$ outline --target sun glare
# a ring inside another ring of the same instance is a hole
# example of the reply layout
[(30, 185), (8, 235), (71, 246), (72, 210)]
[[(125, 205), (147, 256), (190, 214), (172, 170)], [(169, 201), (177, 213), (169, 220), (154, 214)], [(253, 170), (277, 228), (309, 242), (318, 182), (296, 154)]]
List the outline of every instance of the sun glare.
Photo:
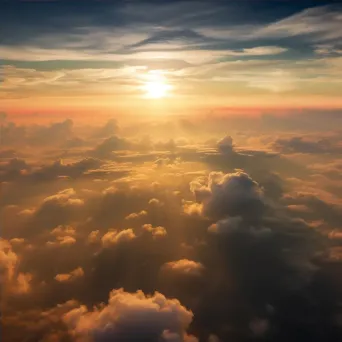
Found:
[(172, 87), (167, 83), (167, 81), (163, 75), (159, 73), (154, 72), (147, 74), (147, 79), (144, 85), (144, 89), (147, 97), (150, 98), (157, 99), (162, 98), (167, 96)]

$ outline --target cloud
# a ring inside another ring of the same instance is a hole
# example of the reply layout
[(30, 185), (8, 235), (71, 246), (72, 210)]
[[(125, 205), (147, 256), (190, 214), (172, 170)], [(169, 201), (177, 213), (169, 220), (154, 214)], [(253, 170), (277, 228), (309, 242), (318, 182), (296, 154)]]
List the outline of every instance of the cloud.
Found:
[[(167, 41), (160, 43), (155, 43), (141, 42), (139, 47), (131, 47), (125, 51), (110, 52), (109, 46), (105, 46), (102, 51), (92, 49), (82, 50), (63, 47), (59, 48), (23, 47), (0, 46), (0, 52), (5, 60), (16, 60), (19, 53), (21, 61), (33, 61), (37, 62), (62, 60), (71, 61), (96, 61), (126, 62), (135, 61), (134, 65), (138, 65), (144, 62), (149, 63), (154, 60), (164, 61), (168, 63), (175, 61), (183, 61), (183, 65), (190, 64), (199, 64), (213, 62), (223, 57), (236, 56), (263, 56), (280, 54), (287, 51), (287, 49), (279, 46), (259, 46), (237, 50), (223, 49), (208, 49), (209, 44), (201, 44), (195, 45), (191, 48), (186, 40), (182, 41), (183, 37), (179, 36), (176, 43), (171, 43)], [(52, 72), (36, 73), (42, 77), (32, 78), (31, 85), (37, 85), (39, 82), (47, 84), (54, 82), (63, 82), (63, 77), (67, 80), (71, 79), (78, 80), (91, 72), (99, 76), (100, 79), (104, 79), (98, 72), (85, 69), (80, 74), (76, 68), (73, 72), (64, 69), (62, 72)], [(119, 76), (124, 76), (123, 69), (112, 69), (112, 74)], [(15, 85), (15, 78), (9, 80), (7, 87)], [(31, 76), (33, 70), (26, 69), (26, 73), (30, 72)], [(167, 31), (164, 38), (167, 39)], [(104, 68), (102, 71), (108, 72)]]
[(16, 267), (16, 265), (18, 261), (18, 257), (12, 250), (11, 244), (7, 241), (1, 238), (0, 242), (1, 250), (0, 249), (1, 265), (1, 283), (3, 283), (13, 278)]
[(57, 241), (48, 241), (47, 244), (49, 246), (70, 246), (76, 243), (76, 239), (74, 237), (70, 236), (65, 236), (61, 237), (57, 237), (56, 240)]
[(226, 136), (218, 141), (217, 146), (219, 151), (223, 153), (232, 153), (233, 151), (233, 140), (231, 136), (226, 135)]
[(64, 121), (52, 123), (46, 126), (40, 125), (32, 125), (28, 126), (18, 125), (12, 122), (7, 122), (2, 128), (2, 142), (5, 146), (10, 145), (19, 145), (23, 146), (25, 144), (37, 147), (49, 145), (55, 145), (65, 141), (66, 136), (68, 138), (73, 136), (73, 121), (70, 119), (65, 119)]
[(162, 270), (167, 272), (168, 271), (186, 275), (193, 276), (197, 276), (202, 275), (203, 269), (204, 271), (204, 267), (201, 263), (186, 259), (182, 259), (180, 260), (166, 263), (163, 267)]
[(135, 220), (143, 218), (147, 216), (147, 212), (144, 210), (141, 211), (137, 213), (132, 213), (125, 217), (127, 218), (124, 219), (129, 220)]
[(342, 211), (342, 205), (339, 201), (335, 202), (321, 199), (314, 193), (297, 192), (293, 194), (287, 194), (283, 196), (282, 200), (284, 204), (290, 205), (290, 209), (294, 210), (293, 209), (293, 205), (297, 206), (297, 209), (304, 208), (298, 206), (303, 206), (307, 208), (307, 210), (301, 210), (302, 217), (309, 218), (312, 220), (319, 220), (320, 218), (333, 225), (333, 226), (338, 225), (342, 217), (341, 213)]
[[(70, 338), (62, 318), (63, 314), (68, 312), (79, 305), (76, 300), (70, 300), (66, 302), (45, 310), (35, 309), (28, 311), (22, 311), (12, 312), (8, 310), (4, 316), (3, 314), (3, 328), (6, 333), (6, 337), (13, 339), (18, 338), (18, 330), (26, 336), (33, 339), (43, 339), (50, 341)], [(51, 325), (53, 325), (54, 329), (51, 329)], [(22, 323), (26, 321), (26, 325)]]
[(66, 226), (60, 225), (59, 226), (53, 229), (50, 233), (52, 235), (58, 237), (71, 236), (75, 236), (76, 232), (74, 228), (70, 226)]
[(283, 152), (284, 153), (311, 153), (315, 154), (328, 153), (341, 153), (342, 149), (342, 145), (341, 142), (334, 142), (332, 139), (326, 138), (310, 139), (302, 137), (293, 137), (288, 139), (279, 139), (275, 141), (274, 146), (275, 149)]
[(54, 143), (62, 141), (67, 136), (72, 135), (73, 121), (69, 119), (64, 120), (66, 121), (54, 123), (49, 126), (45, 127), (43, 126), (36, 129), (31, 137), (29, 137), (29, 142), (33, 144), (39, 144), (46, 143), (47, 140), (50, 143)]
[(94, 243), (98, 242), (99, 238), (99, 235), (100, 231), (98, 230), (94, 231), (93, 231), (89, 234), (87, 239), (88, 243)]
[[(341, 180), (338, 174), (340, 165), (338, 153), (324, 153), (313, 143), (312, 153), (293, 153), (282, 146), (278, 153), (272, 152), (276, 142), (299, 137), (311, 143), (327, 139), (332, 150), (339, 145), (339, 112), (296, 112), (292, 116), (271, 114), (258, 117), (240, 115), (225, 117), (213, 114), (182, 119), (160, 117), (147, 123), (126, 121), (121, 124), (118, 138), (131, 146), (125, 150), (118, 149), (115, 141), (104, 154), (95, 158), (87, 156), (110, 137), (118, 124), (114, 121), (82, 124), (75, 120), (70, 135), (82, 137), (86, 144), (81, 147), (66, 148), (61, 141), (33, 148), (25, 145), (39, 130), (49, 131), (50, 125), (36, 127), (32, 125), (9, 127), (16, 133), (26, 131), (25, 136), (8, 150), (0, 163), (1, 177), (8, 176), (2, 183), (2, 189), (0, 259), (1, 286), (6, 289), (6, 304), (2, 319), (2, 333), (11, 340), (53, 341), (104, 340), (110, 339), (191, 341), (197, 338), (202, 341), (266, 340), (338, 340), (341, 328), (335, 324), (340, 308), (336, 305), (342, 298), (340, 274), (341, 246)], [(110, 177), (110, 173), (118, 172), (127, 171), (121, 178)], [(108, 291), (120, 288), (112, 293), (107, 304)]]
[(143, 231), (149, 232), (155, 238), (159, 238), (163, 237), (167, 235), (167, 232), (165, 228), (160, 226), (156, 227), (154, 227), (150, 224), (144, 224), (142, 227)]
[(93, 156), (100, 158), (109, 158), (113, 155), (112, 151), (124, 150), (128, 149), (132, 146), (131, 145), (126, 139), (121, 138), (117, 136), (112, 136), (104, 140), (90, 152)]
[(18, 271), (18, 267), (20, 260), (19, 256), (13, 251), (12, 246), (10, 242), (4, 239), (0, 239), (0, 284), (3, 290), (4, 296), (11, 294), (24, 294), (29, 292), (31, 288), (32, 275), (28, 273), (22, 273)]
[(159, 339), (167, 342), (172, 335), (172, 339), (177, 336), (177, 341), (182, 341), (187, 335), (186, 331), (192, 320), (192, 313), (182, 306), (178, 300), (174, 299), (168, 299), (163, 295), (157, 292), (151, 296), (146, 296), (141, 290), (134, 293), (128, 293), (120, 289), (111, 291), (109, 298), (108, 304), (93, 311), (89, 311), (85, 306), (81, 306), (70, 311), (63, 316), (63, 319), (69, 327), (72, 333), (82, 338), (92, 335), (95, 341), (107, 341), (108, 339), (134, 341)]
[(247, 24), (234, 26), (226, 23), (222, 25), (201, 27), (196, 30), (206, 36), (218, 39), (224, 39), (229, 33), (232, 37), (229, 39), (236, 40), (243, 40), (247, 41), (252, 40), (261, 39), (273, 42), (276, 41), (271, 39), (278, 39), (277, 42), (282, 38), (293, 37), (301, 37), (303, 40), (316, 41), (316, 42), (337, 40), (340, 36), (337, 29), (341, 21), (340, 17), (341, 7), (337, 5), (315, 6), (317, 7), (306, 8), (303, 2), (303, 7), (301, 11), (289, 14), (283, 17), (274, 19), (269, 22), (264, 22), (252, 24), (250, 22)]
[(241, 217), (239, 216), (234, 216), (236, 217), (231, 217), (224, 220), (221, 220), (216, 223), (212, 225), (208, 228), (208, 231), (213, 233), (224, 234), (228, 233), (228, 234), (232, 231), (237, 231), (235, 230), (240, 229), (240, 227), (243, 221)]
[(38, 168), (31, 165), (27, 164), (25, 160), (15, 158), (8, 161), (7, 165), (3, 166), (1, 178), (6, 181), (11, 181), (15, 179), (24, 182), (42, 182), (51, 181), (63, 177), (75, 178), (84, 177), (88, 174), (88, 171), (99, 169), (98, 168), (104, 163), (98, 159), (86, 158), (68, 164), (62, 160), (58, 160), (49, 165), (43, 165)]
[[(20, 232), (27, 236), (36, 234), (39, 232), (57, 227), (57, 226), (67, 224), (80, 215), (84, 205), (84, 201), (78, 197), (74, 189), (71, 188), (60, 191), (54, 195), (46, 197), (42, 202), (39, 207), (35, 209), (28, 221), (24, 231)], [(60, 243), (68, 241), (65, 239), (62, 239)]]
[(97, 137), (103, 138), (109, 136), (111, 136), (119, 131), (119, 126), (117, 120), (113, 118), (114, 119), (110, 119), (94, 134), (96, 138)]
[(257, 46), (259, 47), (247, 48), (243, 49), (240, 51), (227, 51), (227, 55), (236, 56), (258, 56), (271, 55), (275, 55), (283, 53), (284, 52), (288, 50), (285, 48), (280, 47), (276, 46)]
[(153, 207), (158, 207), (163, 205), (163, 203), (162, 203), (158, 200), (159, 199), (153, 198), (149, 200), (148, 204)]
[(84, 276), (84, 272), (82, 268), (81, 269), (80, 267), (76, 269), (71, 271), (70, 273), (62, 274), (57, 274), (55, 277), (55, 279), (59, 282), (65, 282), (74, 281), (74, 280)]
[[(137, 95), (144, 75), (149, 70), (163, 69), (167, 74), (170, 82), (181, 88), (179, 96), (188, 93), (192, 94), (193, 80), (197, 84), (196, 89), (200, 89), (199, 82), (214, 85), (223, 82), (228, 86), (233, 83), (235, 91), (242, 95), (251, 88), (260, 92), (292, 92), (297, 89), (302, 93), (332, 92), (331, 84), (340, 82), (339, 72), (338, 45), (341, 7), (330, 5), (307, 8), (308, 2), (282, 7), (266, 1), (267, 15), (262, 10), (256, 19), (254, 12), (260, 9), (249, 0), (237, 8), (233, 3), (212, 6), (186, 1), (185, 3), (167, 4), (111, 4), (101, 5), (112, 17), (103, 20), (104, 14), (85, 8), (81, 19), (76, 13), (73, 20), (49, 9), (40, 10), (46, 14), (37, 17), (34, 10), (35, 21), (19, 18), (13, 9), (7, 8), (11, 15), (4, 15), (3, 24), (11, 35), (5, 35), (0, 50), (0, 54), (4, 60), (3, 75), (4, 80), (1, 95), (4, 99), (37, 96), (69, 96), (71, 91), (74, 96), (106, 94), (127, 95)], [(325, 46), (330, 46), (330, 58), (322, 59), (316, 52), (326, 50)], [(150, 13), (151, 11), (159, 13), (161, 17), (148, 15), (140, 16), (136, 13)], [(50, 21), (57, 23), (52, 30), (47, 28)], [(122, 26), (122, 19), (128, 24)], [(7, 17), (14, 18), (9, 23)], [(200, 91), (207, 93), (206, 87)], [(191, 19), (187, 14), (192, 11)]]
[(218, 217), (235, 216), (239, 215), (252, 217), (251, 215), (258, 216), (263, 209), (264, 205), (263, 198), (263, 192), (259, 185), (245, 173), (241, 172), (238, 172), (230, 174), (224, 174), (220, 172), (211, 172), (205, 185), (195, 181), (191, 183), (191, 189), (195, 196), (197, 201), (203, 204), (202, 213), (211, 217)]
[(275, 37), (279, 38), (300, 35), (310, 35), (314, 41), (324, 41), (337, 39), (341, 37), (341, 35), (337, 29), (341, 24), (340, 7), (336, 6), (322, 6), (320, 7), (308, 8), (294, 15), (271, 24), (258, 30), (254, 33), (256, 36), (271, 37)]
[(130, 241), (136, 237), (132, 229), (126, 229), (119, 232), (115, 231), (110, 231), (103, 236), (101, 240), (102, 240), (103, 245), (106, 247), (117, 244)]

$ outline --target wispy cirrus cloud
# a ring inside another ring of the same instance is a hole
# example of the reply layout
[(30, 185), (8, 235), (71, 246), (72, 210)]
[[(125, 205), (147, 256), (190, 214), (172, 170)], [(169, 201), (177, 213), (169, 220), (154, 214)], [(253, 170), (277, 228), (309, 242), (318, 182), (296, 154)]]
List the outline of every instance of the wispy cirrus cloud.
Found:
[[(2, 68), (0, 72), (3, 80), (2, 97), (29, 96), (36, 94), (67, 92), (75, 94), (137, 94), (142, 81), (142, 75), (150, 70), (161, 70), (175, 86), (175, 94), (183, 90), (183, 94), (202, 93), (210, 87), (213, 94), (215, 86), (222, 89), (224, 85), (231, 94), (231, 86), (242, 94), (254, 91), (267, 93), (290, 92), (296, 90), (308, 94), (324, 94), (339, 95), (335, 84), (340, 84), (340, 32), (342, 8), (337, 5), (310, 7), (306, 4), (268, 5), (269, 11), (255, 14), (255, 2), (243, 1), (238, 7), (233, 4), (212, 6), (201, 2), (176, 2), (158, 5), (147, 2), (117, 4), (103, 3), (97, 7), (87, 4), (77, 14), (70, 10), (76, 6), (64, 4), (59, 6), (38, 7), (33, 16), (19, 20), (16, 15), (11, 22), (3, 16), (0, 50)], [(14, 9), (9, 6), (8, 14), (14, 13)]]

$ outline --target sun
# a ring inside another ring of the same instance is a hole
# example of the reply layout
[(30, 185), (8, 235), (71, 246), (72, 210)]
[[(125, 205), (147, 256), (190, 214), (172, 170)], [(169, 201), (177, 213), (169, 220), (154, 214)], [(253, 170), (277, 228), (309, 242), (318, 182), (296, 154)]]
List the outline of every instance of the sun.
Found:
[(147, 82), (145, 85), (146, 95), (151, 98), (161, 98), (166, 96), (168, 88), (168, 86), (162, 82), (159, 82), (155, 81), (153, 82)]
[(144, 90), (148, 98), (159, 99), (168, 96), (170, 91), (172, 87), (168, 84), (166, 79), (162, 74), (156, 73), (150, 73), (147, 75), (147, 79), (144, 85)]

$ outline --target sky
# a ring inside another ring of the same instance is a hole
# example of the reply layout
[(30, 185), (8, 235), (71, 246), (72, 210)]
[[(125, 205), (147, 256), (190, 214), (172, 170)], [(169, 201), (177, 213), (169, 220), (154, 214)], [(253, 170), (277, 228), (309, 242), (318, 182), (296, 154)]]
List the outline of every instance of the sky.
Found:
[(97, 1), (0, 1), (0, 275), (0, 342), (342, 342), (342, 123), (341, 101), (342, 6), (336, 1)]
[[(139, 109), (140, 113), (195, 113), (228, 108), (258, 110), (272, 109), (315, 108), (336, 109), (342, 106), (341, 82), (342, 58), (341, 33), (342, 9), (339, 1), (242, 0), (238, 1), (114, 1), (81, 2), (73, 1), (2, 1), (0, 17), (0, 75), (2, 84), (0, 92), (2, 110), (11, 113), (59, 112), (76, 114), (97, 111), (105, 113), (134, 113)], [(167, 85), (167, 91), (158, 102), (146, 95), (146, 85), (157, 73)]]

